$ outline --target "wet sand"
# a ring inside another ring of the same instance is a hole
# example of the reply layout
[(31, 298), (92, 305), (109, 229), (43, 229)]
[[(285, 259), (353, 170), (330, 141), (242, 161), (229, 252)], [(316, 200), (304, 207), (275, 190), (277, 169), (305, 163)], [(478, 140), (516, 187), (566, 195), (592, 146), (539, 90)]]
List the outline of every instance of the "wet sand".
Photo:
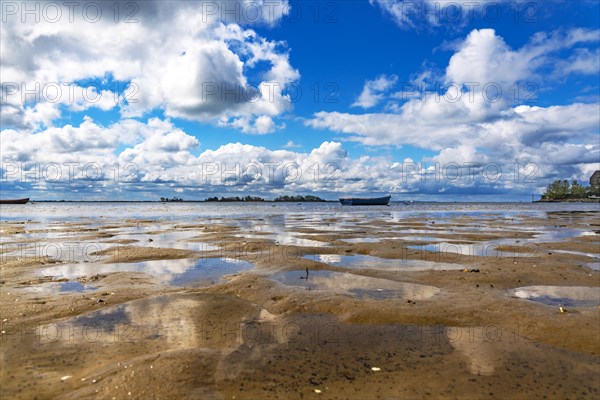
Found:
[(484, 399), (598, 398), (600, 385), (600, 273), (596, 267), (600, 256), (600, 212), (557, 212), (544, 215), (457, 215), (444, 218), (407, 217), (400, 220), (298, 216), (178, 221), (146, 219), (59, 221), (2, 221), (0, 308), (1, 325), (1, 398), (90, 398), (305, 399), (449, 398)]

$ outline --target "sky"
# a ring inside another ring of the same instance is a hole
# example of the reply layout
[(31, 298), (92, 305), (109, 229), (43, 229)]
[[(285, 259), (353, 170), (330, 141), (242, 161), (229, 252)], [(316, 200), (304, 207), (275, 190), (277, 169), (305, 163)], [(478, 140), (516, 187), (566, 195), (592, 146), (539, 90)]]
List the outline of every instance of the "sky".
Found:
[(308, 1), (266, 0), (184, 1), (112, 1), (0, 1), (0, 180), (2, 198), (28, 197), (39, 200), (158, 200), (161, 196), (197, 200), (213, 196), (254, 195), (269, 199), (282, 195), (316, 195), (326, 198), (391, 194), (394, 200), (475, 201), (530, 201), (533, 193), (538, 199), (548, 184), (557, 179), (577, 180), (587, 184), (592, 173), (600, 167), (600, 1), (418, 0)]

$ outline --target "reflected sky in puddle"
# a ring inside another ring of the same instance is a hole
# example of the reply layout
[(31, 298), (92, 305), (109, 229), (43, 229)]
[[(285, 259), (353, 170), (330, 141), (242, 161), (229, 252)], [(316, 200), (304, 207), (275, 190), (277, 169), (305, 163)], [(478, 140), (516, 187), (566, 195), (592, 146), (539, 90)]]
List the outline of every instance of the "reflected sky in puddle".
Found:
[(308, 278), (305, 270), (294, 270), (273, 274), (272, 279), (281, 283), (287, 286), (303, 288), (309, 290), (324, 291), (339, 294), (348, 294), (360, 298), (386, 299), (393, 298), (417, 300), (422, 300), (432, 297), (440, 291), (438, 287), (400, 282), (384, 279), (361, 276), (350, 273), (346, 273), (327, 271), (309, 271)]
[(113, 244), (97, 241), (66, 240), (59, 242), (49, 242), (21, 243), (17, 244), (9, 243), (2, 243), (3, 257), (31, 257), (42, 258), (46, 257), (65, 262), (84, 262), (97, 261), (103, 257), (92, 254), (110, 248)]
[[(524, 245), (512, 240), (500, 240), (492, 242), (473, 243), (465, 244), (442, 242), (432, 244), (414, 245), (408, 246), (408, 248), (421, 251), (436, 252), (442, 254), (454, 254), (458, 256), (471, 257), (475, 256), (480, 257), (531, 257), (539, 255), (537, 249), (533, 248), (531, 244)], [(504, 251), (496, 250), (497, 247), (503, 245), (520, 247), (525, 251)]]
[(527, 240), (543, 243), (544, 242), (557, 242), (577, 237), (595, 235), (594, 232), (584, 230), (565, 228), (554, 228), (550, 230), (545, 231), (537, 235), (532, 239)]
[(566, 250), (552, 250), (553, 253), (557, 253), (570, 254), (584, 256), (597, 259), (600, 259), (600, 254), (590, 253), (574, 251)]
[[(449, 237), (442, 237), (422, 236), (404, 236), (400, 237), (392, 238), (394, 239), (399, 239), (407, 241), (414, 241), (435, 242), (448, 242), (446, 241), (453, 240)], [(464, 240), (458, 240), (456, 241), (470, 243), (470, 241)]]
[[(129, 302), (121, 305), (114, 306), (86, 315), (76, 317), (67, 320), (67, 323), (72, 326), (82, 328), (93, 333), (94, 334), (85, 338), (99, 339), (98, 331), (101, 329), (104, 334), (109, 334), (114, 333), (118, 325), (131, 324), (131, 319), (127, 311)], [(88, 329), (93, 327), (95, 331)]]
[(291, 233), (285, 232), (278, 233), (252, 234), (243, 233), (241, 234), (235, 234), (234, 236), (242, 238), (255, 239), (270, 240), (278, 244), (288, 246), (311, 247), (324, 247), (329, 246), (326, 242), (303, 238)]
[(344, 242), (351, 243), (376, 243), (381, 241), (383, 239), (381, 238), (368, 238), (364, 237), (366, 238), (353, 238), (343, 239)]
[(199, 260), (192, 266), (184, 272), (171, 279), (170, 284), (177, 286), (187, 286), (191, 284), (210, 284), (225, 283), (224, 276), (238, 273), (255, 267), (252, 263), (238, 259), (228, 258), (208, 258)]
[[(208, 251), (219, 250), (218, 246), (199, 241), (189, 241), (190, 239), (197, 240), (198, 235), (204, 232), (192, 231), (175, 231), (151, 233), (147, 233), (149, 227), (137, 226), (114, 236), (109, 240), (135, 240), (141, 243), (149, 242), (154, 247), (174, 248), (195, 251)], [(158, 229), (153, 226), (152, 230)]]
[(60, 238), (64, 238), (67, 234), (62, 230), (58, 230), (55, 232), (31, 232), (27, 231), (24, 233), (19, 233), (8, 236), (4, 236), (0, 237), (0, 242), (12, 242), (17, 243), (21, 241), (26, 241), (32, 239), (41, 239)]
[(60, 292), (81, 292), (97, 290), (97, 287), (85, 285), (79, 282), (75, 281), (70, 281), (68, 282), (63, 282), (58, 284), (58, 288)]
[[(533, 235), (533, 237), (519, 237), (519, 242), (532, 243), (558, 242), (569, 239), (585, 236), (597, 235), (594, 232), (585, 230), (564, 228), (552, 228), (550, 229), (542, 227), (511, 225), (509, 230), (505, 227), (492, 227), (485, 225), (468, 225), (456, 226), (452, 229), (438, 229), (433, 225), (424, 229), (400, 229), (396, 231), (385, 231), (386, 234), (401, 232), (405, 236), (393, 237), (395, 239), (437, 242), (447, 240), (453, 236), (471, 233), (478, 234), (484, 234), (488, 233), (496, 235), (505, 235), (506, 238), (493, 239), (496, 244), (512, 244), (515, 240), (513, 237), (515, 233), (519, 233)], [(429, 235), (444, 235), (445, 239), (443, 238)]]
[(94, 263), (66, 264), (53, 266), (39, 271), (43, 275), (71, 279), (98, 274), (105, 274), (119, 272), (141, 272), (150, 274), (156, 277), (162, 282), (177, 286), (207, 286), (226, 282), (224, 276), (241, 272), (253, 268), (253, 264), (242, 260), (231, 258), (203, 258), (200, 259), (158, 260), (133, 263), (112, 263), (108, 264)]
[(600, 288), (595, 287), (573, 286), (528, 286), (514, 289), (508, 292), (511, 296), (519, 298), (556, 306), (577, 307), (591, 307), (600, 306)]
[(437, 270), (447, 270), (462, 269), (465, 267), (459, 264), (437, 262), (420, 260), (400, 259), (388, 259), (365, 255), (346, 255), (324, 254), (317, 254), (315, 255), (306, 255), (303, 258), (336, 266), (345, 268), (358, 269), (378, 269), (387, 270), (410, 271)]
[(258, 344), (271, 345), (284, 342), (295, 335), (292, 330), (285, 330), (285, 335), (275, 331), (267, 332), (268, 328), (278, 321), (278, 317), (257, 306), (242, 300), (233, 299), (235, 306), (227, 308), (227, 313), (222, 312), (224, 306), (233, 301), (222, 297), (210, 297), (175, 294), (142, 299), (107, 307), (95, 312), (65, 320), (62, 325), (71, 327), (73, 334), (70, 338), (75, 342), (80, 341), (84, 344), (120, 343), (135, 342), (141, 346), (139, 353), (167, 350), (201, 348), (230, 352), (247, 343), (251, 349)]
[(501, 349), (495, 341), (497, 332), (487, 327), (448, 327), (444, 329), (448, 341), (455, 350), (462, 354), (468, 363), (469, 372), (474, 375), (492, 376), (498, 366), (502, 364), (506, 352)]
[(236, 221), (235, 226), (239, 227), (241, 231), (233, 236), (244, 238), (270, 240), (281, 245), (311, 247), (320, 247), (329, 246), (326, 242), (309, 239), (302, 237), (305, 233), (295, 233), (299, 228), (313, 228), (320, 231), (314, 233), (327, 233), (327, 229), (334, 232), (338, 230), (338, 223), (328, 223), (317, 218), (315, 224), (308, 224), (306, 220), (300, 221), (292, 217), (284, 215), (270, 215), (262, 218), (252, 219), (245, 219)]
[(31, 285), (15, 288), (19, 290), (24, 290), (29, 292), (52, 293), (58, 294), (59, 293), (81, 293), (85, 292), (94, 291), (99, 288), (94, 286), (89, 285), (85, 285), (77, 281), (68, 281), (66, 282), (46, 282), (34, 285)]
[[(106, 257), (94, 254), (113, 247), (114, 243), (123, 240), (131, 241), (135, 245), (178, 249), (201, 252), (208, 252), (219, 250), (219, 246), (204, 242), (198, 239), (203, 232), (196, 230), (187, 230), (163, 232), (162, 229), (173, 229), (173, 224), (153, 224), (149, 225), (140, 224), (133, 226), (105, 225), (100, 227), (100, 231), (69, 231), (70, 227), (63, 227), (64, 231), (60, 233), (63, 240), (57, 240), (60, 234), (50, 233), (35, 233), (36, 236), (56, 239), (52, 241), (42, 241), (27, 243), (19, 243), (15, 241), (21, 235), (13, 235), (11, 242), (0, 243), (1, 252), (3, 257), (34, 257), (41, 258), (46, 257), (66, 263), (81, 263), (100, 262)], [(101, 235), (107, 231), (111, 231), (109, 235)], [(99, 238), (92, 237), (100, 234)]]
[(600, 262), (594, 262), (592, 263), (587, 263), (586, 266), (591, 269), (596, 271), (600, 271)]

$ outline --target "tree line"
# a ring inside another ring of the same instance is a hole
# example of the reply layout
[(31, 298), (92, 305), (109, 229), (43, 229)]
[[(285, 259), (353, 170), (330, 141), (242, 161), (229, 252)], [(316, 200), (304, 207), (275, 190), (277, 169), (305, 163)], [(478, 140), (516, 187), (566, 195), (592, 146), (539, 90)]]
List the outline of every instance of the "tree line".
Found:
[(160, 198), (161, 202), (180, 202), (184, 200), (181, 198), (174, 197), (170, 199), (166, 197), (162, 197)]
[(295, 196), (289, 196), (285, 195), (287, 196), (280, 196), (274, 199), (275, 202), (323, 202), (327, 201), (317, 196), (310, 195), (304, 196), (299, 195)]
[[(248, 196), (242, 197), (237, 196), (233, 197), (210, 197), (205, 200), (207, 202), (262, 202), (266, 201), (263, 198), (255, 196)], [(293, 196), (279, 196), (272, 201), (277, 202), (325, 202), (327, 201), (317, 196), (308, 195), (306, 196), (297, 195)]]
[(248, 195), (244, 197), (234, 196), (236, 197), (223, 197), (219, 198), (215, 196), (216, 197), (210, 197), (205, 200), (207, 202), (261, 202), (266, 201), (262, 198), (257, 196), (250, 196)]
[(573, 180), (570, 184), (567, 180), (557, 180), (548, 185), (546, 191), (542, 196), (542, 200), (556, 200), (579, 199), (584, 199), (593, 196), (600, 196), (600, 185), (590, 186), (584, 186), (579, 184), (577, 180)]

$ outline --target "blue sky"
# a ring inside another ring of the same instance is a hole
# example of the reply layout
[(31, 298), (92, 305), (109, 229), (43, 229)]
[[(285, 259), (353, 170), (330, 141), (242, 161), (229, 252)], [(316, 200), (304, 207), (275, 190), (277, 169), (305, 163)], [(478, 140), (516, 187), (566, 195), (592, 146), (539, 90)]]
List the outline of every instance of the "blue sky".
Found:
[(439, 200), (528, 200), (556, 178), (586, 180), (600, 165), (600, 4), (596, 1), (559, 2), (391, 0), (311, 2), (228, 1), (136, 2), (120, 2), (118, 16), (107, 2), (81, 2), (80, 8), (70, 10), (62, 3), (38, 3), (33, 14), (24, 12), (22, 3), (2, 3), (1, 46), (2, 89), (1, 120), (2, 197), (31, 197), (37, 199), (151, 200), (167, 195), (199, 200), (209, 196), (252, 194), (271, 198), (283, 194), (316, 194), (333, 200), (341, 195), (392, 194), (395, 199)]

